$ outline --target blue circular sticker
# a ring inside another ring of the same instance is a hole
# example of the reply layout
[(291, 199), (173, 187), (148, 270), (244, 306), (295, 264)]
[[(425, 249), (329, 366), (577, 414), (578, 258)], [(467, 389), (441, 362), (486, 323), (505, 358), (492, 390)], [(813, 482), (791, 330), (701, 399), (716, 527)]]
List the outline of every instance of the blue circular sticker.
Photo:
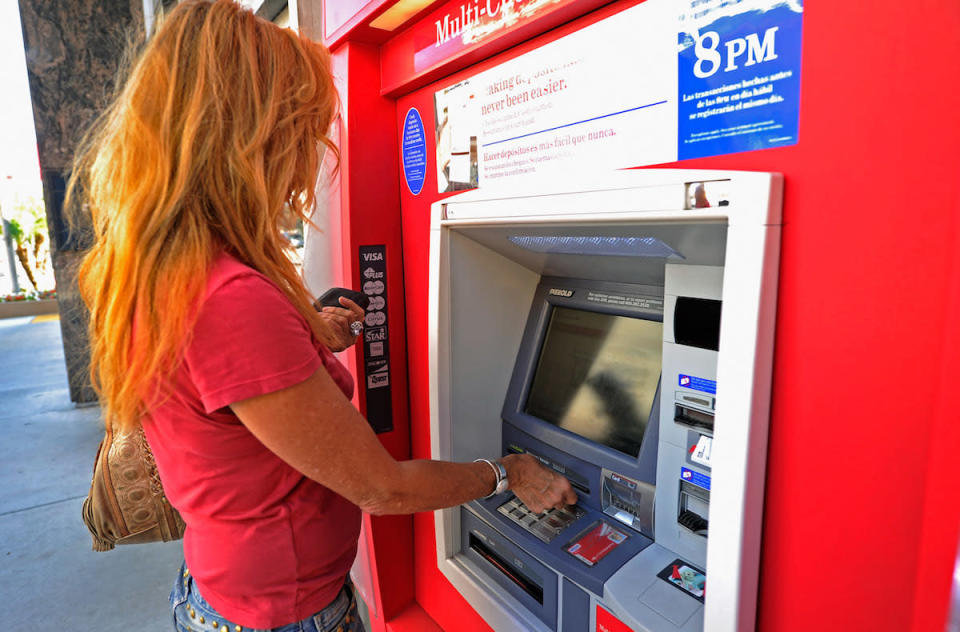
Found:
[(412, 194), (417, 195), (421, 192), (424, 184), (427, 164), (426, 141), (423, 124), (420, 114), (415, 108), (411, 108), (406, 115), (403, 128), (401, 150), (404, 175), (407, 186)]

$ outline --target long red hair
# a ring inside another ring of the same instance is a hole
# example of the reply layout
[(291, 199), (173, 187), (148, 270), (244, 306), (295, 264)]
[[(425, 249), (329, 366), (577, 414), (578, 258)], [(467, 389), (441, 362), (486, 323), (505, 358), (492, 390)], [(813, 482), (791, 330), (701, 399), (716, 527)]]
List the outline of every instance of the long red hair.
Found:
[(205, 287), (209, 267), (220, 252), (228, 252), (273, 280), (307, 319), (320, 341), (332, 341), (330, 330), (312, 309), (310, 296), (288, 255), (289, 241), (280, 233), (280, 222), (287, 211), (309, 222), (323, 149), (337, 151), (327, 134), (339, 105), (326, 48), (257, 17), (230, 0), (181, 2), (164, 20), (144, 48), (115, 99), (88, 134), (77, 155), (68, 191), (67, 208), (83, 208), (92, 221), (94, 242), (79, 269), (79, 289), (90, 311), (91, 374), (108, 422), (126, 429), (136, 425), (147, 404), (157, 396), (156, 385), (166, 383), (181, 361)]

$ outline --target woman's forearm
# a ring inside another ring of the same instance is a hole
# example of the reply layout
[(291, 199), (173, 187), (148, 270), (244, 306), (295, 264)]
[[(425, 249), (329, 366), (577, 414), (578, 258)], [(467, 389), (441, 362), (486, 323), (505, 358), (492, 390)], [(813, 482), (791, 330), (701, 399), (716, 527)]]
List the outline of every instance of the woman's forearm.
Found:
[[(454, 506), (491, 494), (496, 484), (496, 476), (489, 464), (482, 462), (464, 463), (424, 460), (397, 462), (397, 477), (383, 483), (380, 493), (361, 505), (362, 509), (374, 515), (410, 513)], [(539, 513), (547, 508), (576, 503), (576, 496), (567, 480), (562, 476), (543, 467), (530, 455), (510, 455), (500, 459), (507, 472), (509, 487), (531, 510)]]
[(359, 507), (372, 515), (403, 514), (433, 510), (454, 506), (488, 495), (493, 491), (496, 481), (493, 469), (485, 462), (461, 463), (427, 460), (397, 462), (397, 476), (392, 480), (386, 480), (370, 499), (365, 499)]
[[(305, 381), (287, 388), (231, 404), (233, 410), (248, 429), (269, 449), (304, 475), (325, 486), (372, 514), (393, 514), (426, 511), (453, 506), (490, 494), (494, 490), (496, 477), (493, 469), (485, 462), (459, 463), (426, 460), (396, 461), (385, 449), (364, 419), (344, 396), (324, 369), (320, 369)], [(505, 456), (500, 460), (507, 472), (509, 487), (531, 510), (539, 512), (549, 507), (575, 503), (576, 497), (565, 477), (543, 467), (534, 457), (525, 454)]]

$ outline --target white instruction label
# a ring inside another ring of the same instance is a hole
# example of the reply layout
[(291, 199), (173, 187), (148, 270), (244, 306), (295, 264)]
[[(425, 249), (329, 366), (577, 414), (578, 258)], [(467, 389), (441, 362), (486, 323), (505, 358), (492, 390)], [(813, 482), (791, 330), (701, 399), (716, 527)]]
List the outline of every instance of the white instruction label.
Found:
[(587, 300), (596, 303), (620, 306), (625, 306), (649, 309), (663, 309), (663, 300), (648, 297), (612, 294), (590, 291), (587, 296)]

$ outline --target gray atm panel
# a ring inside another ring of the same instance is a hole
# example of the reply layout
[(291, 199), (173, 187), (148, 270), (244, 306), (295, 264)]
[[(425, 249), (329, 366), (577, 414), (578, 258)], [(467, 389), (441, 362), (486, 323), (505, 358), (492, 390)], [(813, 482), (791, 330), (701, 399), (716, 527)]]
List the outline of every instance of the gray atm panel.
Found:
[(561, 606), (562, 610), (562, 632), (588, 632), (590, 617), (590, 598), (588, 594), (564, 577), (562, 584)]

